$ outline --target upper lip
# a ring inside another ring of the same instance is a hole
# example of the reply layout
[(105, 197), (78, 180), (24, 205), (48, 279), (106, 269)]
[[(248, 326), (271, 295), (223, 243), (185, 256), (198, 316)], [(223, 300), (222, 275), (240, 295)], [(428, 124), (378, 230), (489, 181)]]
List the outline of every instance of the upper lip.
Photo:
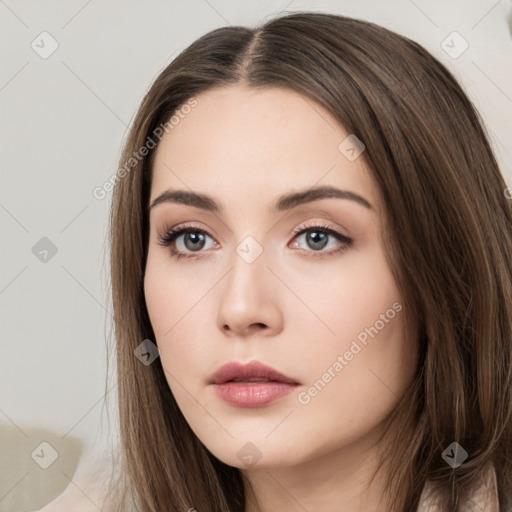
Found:
[(221, 384), (235, 379), (240, 380), (255, 378), (265, 378), (271, 381), (276, 381), (293, 384), (299, 384), (298, 382), (291, 378), (284, 375), (275, 369), (258, 361), (254, 360), (246, 364), (235, 361), (230, 362), (220, 367), (213, 375), (210, 381), (210, 384)]

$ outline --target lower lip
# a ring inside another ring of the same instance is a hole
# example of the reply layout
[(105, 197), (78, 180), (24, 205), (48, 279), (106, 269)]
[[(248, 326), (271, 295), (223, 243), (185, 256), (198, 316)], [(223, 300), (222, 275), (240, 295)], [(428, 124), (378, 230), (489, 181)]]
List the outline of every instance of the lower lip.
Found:
[(261, 382), (235, 382), (231, 381), (221, 384), (214, 384), (214, 389), (217, 395), (226, 402), (231, 405), (250, 408), (261, 407), (266, 405), (292, 392), (296, 387), (296, 385), (277, 381)]

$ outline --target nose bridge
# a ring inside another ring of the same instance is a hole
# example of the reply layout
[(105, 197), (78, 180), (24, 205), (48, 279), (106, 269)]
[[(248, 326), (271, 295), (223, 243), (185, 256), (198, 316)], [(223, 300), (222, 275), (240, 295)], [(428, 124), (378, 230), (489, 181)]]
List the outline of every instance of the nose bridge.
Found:
[(242, 240), (235, 248), (235, 252), (233, 256), (232, 267), (228, 280), (230, 288), (238, 295), (239, 293), (246, 296), (247, 292), (251, 296), (259, 291), (265, 293), (260, 288), (264, 286), (265, 278), (266, 269), (267, 259), (267, 255), (262, 244), (253, 235), (247, 235)]
[(270, 284), (269, 279), (275, 279), (266, 267), (268, 263), (267, 254), (262, 245), (255, 237), (248, 235), (236, 246), (232, 262), (232, 266), (221, 293), (219, 308), (219, 318), (220, 326), (228, 326), (230, 330), (240, 333), (244, 332), (254, 324), (276, 327), (276, 308), (275, 293), (269, 288)]
[(264, 252), (263, 245), (256, 238), (251, 235), (247, 235), (243, 239), (236, 248), (236, 253), (240, 259), (248, 265), (254, 264), (257, 260), (261, 260), (261, 257)]

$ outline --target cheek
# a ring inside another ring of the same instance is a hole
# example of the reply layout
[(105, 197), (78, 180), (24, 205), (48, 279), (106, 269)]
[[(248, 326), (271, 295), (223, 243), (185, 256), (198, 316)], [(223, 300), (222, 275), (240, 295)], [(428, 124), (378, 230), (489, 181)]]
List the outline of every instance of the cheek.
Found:
[[(295, 321), (311, 332), (317, 331), (319, 339), (323, 340), (321, 345), (316, 344), (310, 348), (312, 356), (322, 346), (342, 348), (346, 340), (352, 339), (379, 320), (381, 314), (385, 314), (396, 301), (400, 303), (401, 297), (380, 245), (372, 244), (360, 250), (349, 252), (331, 264), (318, 264), (314, 267), (294, 268), (286, 274), (285, 280), (293, 283), (293, 290), (309, 310), (297, 303), (291, 311)], [(394, 310), (389, 313), (393, 315)]]
[(205, 340), (206, 305), (205, 294), (214, 284), (208, 280), (191, 281), (190, 273), (178, 271), (176, 265), (169, 261), (169, 256), (163, 251), (153, 251), (149, 250), (144, 281), (144, 292), (146, 304), (152, 328), (156, 338), (155, 343), (159, 346), (161, 361), (168, 378), (171, 388), (173, 383), (168, 377), (174, 377), (180, 382), (185, 381), (190, 378), (190, 370), (197, 367), (202, 354), (204, 354)]
[(171, 259), (166, 250), (159, 248), (150, 248), (147, 261), (144, 279), (144, 295), (152, 327), (158, 341), (164, 342), (174, 336), (175, 330), (185, 316), (193, 315), (195, 311), (194, 306), (199, 305), (208, 283), (194, 283), (189, 273), (182, 271)]
[(150, 321), (156, 338), (155, 342), (160, 350), (160, 360), (169, 388), (188, 424), (201, 440), (206, 424), (210, 431), (216, 426), (211, 424), (211, 418), (199, 401), (203, 401), (205, 370), (211, 363), (211, 354), (207, 352), (208, 341), (205, 337), (205, 333), (211, 334), (211, 315), (207, 321), (205, 293), (213, 286), (207, 281), (191, 281), (189, 273), (176, 271), (170, 262), (157, 253), (154, 258), (149, 251), (144, 283), (144, 293)]
[(319, 293), (317, 301), (322, 303), (321, 315), (333, 333), (320, 339), (318, 344), (301, 346), (302, 358), (308, 361), (309, 387), (299, 400), (311, 416), (324, 416), (326, 421), (347, 416), (345, 412), (350, 411), (351, 421), (370, 424), (379, 419), (390, 410), (413, 376), (415, 369), (414, 349), (408, 346), (404, 331), (405, 313), (400, 294), (383, 252), (379, 249), (359, 253), (344, 260), (344, 266), (336, 275), (336, 279), (332, 284), (326, 301)]

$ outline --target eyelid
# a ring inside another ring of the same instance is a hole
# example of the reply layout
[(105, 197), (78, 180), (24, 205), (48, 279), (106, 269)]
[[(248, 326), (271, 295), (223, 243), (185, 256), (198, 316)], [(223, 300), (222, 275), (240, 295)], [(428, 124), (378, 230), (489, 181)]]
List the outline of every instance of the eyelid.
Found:
[(303, 231), (308, 230), (315, 228), (321, 228), (321, 229), (331, 233), (334, 236), (341, 236), (347, 239), (351, 237), (347, 234), (342, 233), (348, 231), (344, 228), (331, 225), (322, 220), (310, 220), (306, 221), (299, 226), (293, 230), (292, 234), (295, 236)]

